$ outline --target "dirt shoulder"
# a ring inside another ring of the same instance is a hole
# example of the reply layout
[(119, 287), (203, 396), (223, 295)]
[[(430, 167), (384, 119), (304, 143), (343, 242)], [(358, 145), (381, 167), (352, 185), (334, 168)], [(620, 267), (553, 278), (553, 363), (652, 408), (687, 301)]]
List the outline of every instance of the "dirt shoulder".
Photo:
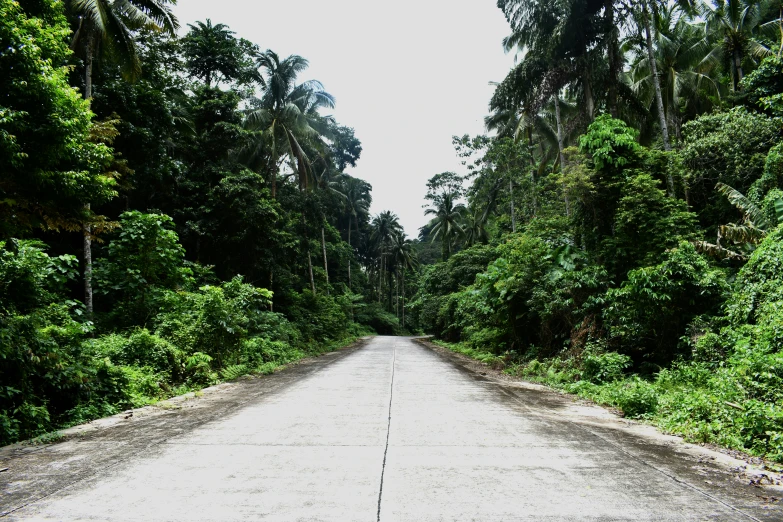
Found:
[(224, 417), (310, 375), (323, 369), (363, 347), (368, 339), (362, 339), (345, 348), (316, 357), (303, 359), (271, 375), (245, 377), (235, 382), (225, 383), (149, 406), (63, 430), (58, 442), (38, 445), (20, 444), (0, 448), (0, 517), (4, 517), (26, 505), (147, 452), (171, 438), (210, 422)]

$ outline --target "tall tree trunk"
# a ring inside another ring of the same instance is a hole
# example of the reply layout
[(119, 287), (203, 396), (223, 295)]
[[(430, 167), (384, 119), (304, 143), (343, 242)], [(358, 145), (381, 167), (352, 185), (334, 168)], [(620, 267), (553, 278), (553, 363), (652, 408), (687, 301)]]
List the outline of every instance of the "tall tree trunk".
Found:
[[(85, 306), (88, 315), (93, 315), (93, 305), (92, 271), (91, 233), (91, 227), (89, 224), (85, 224), (83, 228), (83, 249), (84, 271), (84, 284)], [(89, 213), (90, 210), (90, 203), (84, 206)]]
[[(92, 315), (94, 310), (93, 299), (92, 274), (92, 254), (91, 250), (92, 228), (87, 222), (83, 226), (83, 250), (85, 307), (88, 315)], [(90, 104), (92, 96), (92, 77), (94, 58), (94, 45), (95, 39), (93, 35), (89, 36), (87, 45), (85, 65), (85, 86), (84, 97)], [(90, 203), (86, 203), (85, 208), (89, 215), (91, 208)]]
[[(663, 103), (662, 90), (658, 73), (652, 38), (651, 16), (647, 0), (641, 1), (643, 11), (642, 16), (645, 34), (646, 47), (650, 69), (654, 87), (656, 102), (659, 118), (665, 151), (670, 151), (671, 147), (669, 137), (668, 126), (665, 109)], [(673, 192), (673, 184), (669, 188)]]
[(348, 236), (348, 240), (350, 251), (350, 255), (348, 261), (348, 269), (349, 289), (352, 293), (352, 282), (351, 269), (353, 254), (353, 249), (351, 241), (351, 226), (352, 216), (349, 216)]
[(590, 123), (594, 120), (595, 108), (595, 104), (589, 65), (585, 63), (584, 81), (585, 110), (588, 122)]
[(618, 90), (620, 66), (619, 65), (619, 49), (617, 33), (617, 29), (615, 25), (615, 19), (614, 0), (605, 0), (606, 27), (608, 43), (609, 76), (608, 103), (610, 113), (614, 118), (618, 118)]
[(403, 268), (402, 275), (402, 328), (405, 329), (405, 271)]
[[(528, 133), (528, 139), (531, 152), (530, 156), (531, 164), (531, 170), (530, 175), (532, 187), (531, 193), (532, 197), (532, 212), (535, 217), (537, 210), (537, 200), (535, 186), (536, 182), (535, 180), (536, 164), (532, 154), (533, 144), (533, 138), (532, 127), (528, 127), (527, 131)], [(512, 206), (513, 204), (513, 189), (510, 181), (510, 189), (512, 200)], [(515, 232), (515, 225), (512, 218), (512, 232)]]
[[(664, 147), (665, 151), (671, 151), (671, 146), (669, 136), (668, 125), (662, 97), (662, 92), (652, 40), (652, 33), (650, 17), (650, 13), (647, 0), (642, 0), (643, 18), (648, 58), (655, 92), (656, 102)], [(667, 171), (667, 184), (668, 192), (671, 197), (675, 197), (674, 179), (671, 173)]]
[(321, 241), (323, 256), (324, 267), (326, 279), (326, 292), (329, 296), (329, 280), (328, 265), (326, 248), (325, 237), (325, 228), (322, 224), (321, 231)]
[(512, 229), (512, 233), (516, 233), (516, 224), (514, 204), (513, 181), (509, 176), (509, 183), (510, 205), (510, 210)]
[[(565, 159), (563, 151), (564, 149), (564, 133), (562, 124), (559, 100), (559, 96), (555, 95), (554, 100), (556, 120), (557, 130), (557, 137), (559, 154), (560, 168), (561, 173), (563, 172), (565, 165)], [(565, 180), (563, 180), (563, 193), (567, 217), (570, 217), (570, 206)]]
[(399, 321), (400, 317), (400, 313), (399, 286), (399, 275), (395, 273), (395, 292), (396, 296), (395, 305), (395, 313), (398, 320)]
[(302, 214), (302, 222), (304, 231), (304, 235), (303, 233), (305, 247), (307, 251), (308, 269), (310, 282), (311, 286), (311, 290), (314, 295), (316, 294), (316, 289), (314, 281), (314, 277), (313, 268), (310, 249), (310, 245), (308, 235), (306, 229), (306, 220), (304, 214)]
[(312, 263), (311, 254), (309, 250), (309, 241), (305, 241), (308, 246), (308, 251), (307, 255), (308, 263), (309, 277), (311, 286), (311, 290), (314, 295), (316, 294), (316, 289), (314, 281), (313, 267)]
[(384, 259), (384, 255), (385, 254), (381, 253), (381, 258), (379, 267), (378, 278), (378, 303), (382, 305), (382, 298), (383, 294), (382, 285), (383, 279)]

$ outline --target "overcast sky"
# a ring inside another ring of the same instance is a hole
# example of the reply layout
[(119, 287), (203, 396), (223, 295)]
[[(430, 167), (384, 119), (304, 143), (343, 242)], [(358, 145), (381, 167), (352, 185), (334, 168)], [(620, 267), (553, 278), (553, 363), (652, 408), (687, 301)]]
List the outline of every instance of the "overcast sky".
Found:
[(363, 146), (362, 158), (350, 173), (370, 182), (373, 187), (372, 214), (389, 209), (397, 214), (408, 235), (416, 237), (420, 226), (426, 223), (423, 209), (426, 180), (437, 172), (463, 170), (450, 143), (452, 135), (483, 133), (483, 121), (492, 92), (489, 82), (502, 80), (513, 63), (513, 57), (502, 52), (501, 40), (510, 31), (495, 0), (400, 0), (389, 2), (361, 0), (303, 0), (274, 2), (243, 0), (180, 0), (175, 10), (185, 33), (188, 24), (209, 18), (215, 23), (224, 23), (240, 36), (284, 56), (298, 54), (310, 60), (310, 66), (300, 80), (317, 79), (336, 97), (337, 105), (333, 113), (340, 124), (353, 127)]

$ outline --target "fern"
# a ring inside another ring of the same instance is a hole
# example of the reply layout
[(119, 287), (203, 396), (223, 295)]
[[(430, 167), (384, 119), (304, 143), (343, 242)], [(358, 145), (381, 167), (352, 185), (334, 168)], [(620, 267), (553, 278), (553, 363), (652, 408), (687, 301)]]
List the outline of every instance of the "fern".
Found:
[(186, 358), (185, 365), (186, 369), (190, 371), (193, 370), (200, 369), (205, 367), (208, 368), (213, 358), (207, 354), (200, 352), (196, 352)]
[(248, 374), (248, 369), (247, 365), (242, 364), (238, 364), (229, 366), (220, 371), (222, 379), (226, 381), (231, 381), (236, 379), (243, 375)]

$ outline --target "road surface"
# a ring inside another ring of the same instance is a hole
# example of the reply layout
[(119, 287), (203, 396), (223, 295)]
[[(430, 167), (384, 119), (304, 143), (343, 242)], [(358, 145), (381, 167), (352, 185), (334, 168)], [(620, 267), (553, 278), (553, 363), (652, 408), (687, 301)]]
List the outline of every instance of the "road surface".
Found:
[(130, 417), (109, 428), (41, 448), (0, 451), (0, 501), (0, 512), (9, 520), (214, 521), (416, 521), (714, 521), (783, 520), (783, 507), (772, 499), (779, 491), (748, 486), (720, 455), (655, 434), (653, 429), (629, 424), (596, 407), (579, 404), (557, 394), (526, 385), (498, 382), (464, 366), (456, 356), (442, 354), (406, 337), (376, 337), (365, 344), (270, 376), (234, 384), (219, 392), (146, 418)]

